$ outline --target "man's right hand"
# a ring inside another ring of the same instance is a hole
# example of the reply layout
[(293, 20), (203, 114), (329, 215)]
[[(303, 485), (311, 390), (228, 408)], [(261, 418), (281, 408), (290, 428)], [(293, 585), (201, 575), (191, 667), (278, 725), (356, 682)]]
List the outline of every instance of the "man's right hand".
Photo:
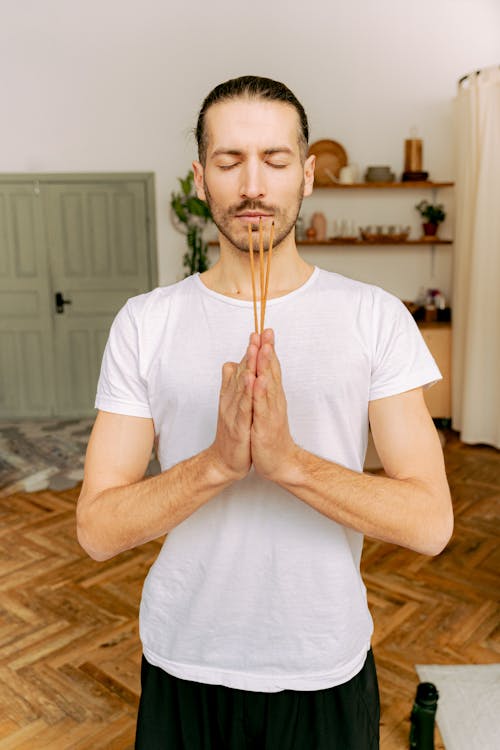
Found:
[(250, 439), (252, 419), (252, 399), (253, 387), (256, 376), (257, 356), (261, 337), (255, 333), (251, 333), (249, 345), (243, 358), (240, 363), (226, 362), (222, 369), (222, 384), (220, 393), (219, 404), (218, 422), (215, 440), (210, 449), (219, 467), (227, 478), (234, 481), (241, 479), (247, 474), (251, 466), (251, 454)]

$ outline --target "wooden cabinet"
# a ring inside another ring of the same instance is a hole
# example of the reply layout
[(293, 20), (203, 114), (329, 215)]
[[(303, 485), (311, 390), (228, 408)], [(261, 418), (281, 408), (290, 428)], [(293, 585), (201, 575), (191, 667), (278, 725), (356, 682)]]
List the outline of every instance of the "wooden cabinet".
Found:
[(421, 333), (443, 376), (442, 380), (424, 391), (424, 397), (430, 413), (433, 418), (444, 419), (451, 419), (451, 323), (421, 323), (419, 326)]

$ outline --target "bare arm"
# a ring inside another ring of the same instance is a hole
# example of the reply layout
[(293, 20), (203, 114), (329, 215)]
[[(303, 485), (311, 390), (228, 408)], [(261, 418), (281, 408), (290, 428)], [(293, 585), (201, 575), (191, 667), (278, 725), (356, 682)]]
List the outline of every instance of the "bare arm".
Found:
[(272, 340), (259, 351), (256, 383), (254, 389), (254, 417), (252, 429), (252, 457), (257, 472), (280, 485), (331, 519), (377, 539), (391, 542), (430, 555), (438, 554), (450, 539), (453, 525), (452, 507), (439, 438), (424, 401), (421, 388), (390, 397), (370, 402), (369, 415), (373, 437), (387, 477), (360, 474), (307, 452), (294, 443), (289, 433), (285, 399), (281, 384), (281, 375)]
[(225, 363), (219, 405), (219, 415), (217, 431), (213, 444), (203, 451), (156, 476), (143, 479), (150, 457), (154, 439), (153, 420), (99, 411), (87, 449), (83, 484), (77, 507), (77, 532), (80, 543), (90, 556), (97, 560), (104, 560), (165, 534), (232, 483), (245, 476), (251, 466), (250, 447), (250, 431), (253, 387), (257, 346), (251, 343), (241, 363)]

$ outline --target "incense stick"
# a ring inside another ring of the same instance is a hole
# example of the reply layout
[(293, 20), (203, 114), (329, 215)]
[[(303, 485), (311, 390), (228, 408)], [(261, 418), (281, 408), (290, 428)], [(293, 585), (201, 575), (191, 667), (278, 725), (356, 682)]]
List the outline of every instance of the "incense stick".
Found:
[(266, 270), (265, 286), (263, 304), (261, 301), (261, 334), (264, 330), (265, 316), (267, 301), (268, 290), (272, 255), (274, 236), (274, 220), (271, 225), (270, 236), (268, 251), (267, 267)]
[(254, 315), (254, 320), (255, 332), (259, 334), (258, 325), (257, 306), (256, 295), (255, 282), (254, 259), (253, 248), (252, 227), (250, 222), (248, 225), (248, 235), (249, 251), (251, 272), (252, 288), (253, 301)]
[(267, 298), (269, 283), (273, 244), (274, 238), (274, 220), (271, 226), (266, 273), (264, 279), (264, 260), (263, 237), (262, 216), (259, 219), (259, 264), (260, 286), (260, 331), (257, 310), (257, 300), (255, 278), (255, 272), (252, 228), (250, 222), (248, 225), (248, 241), (250, 261), (253, 303), (255, 333), (261, 334), (264, 329)]
[(261, 329), (259, 333), (262, 333), (262, 315), (264, 295), (264, 259), (263, 240), (263, 236), (262, 215), (259, 218), (259, 256), (260, 278), (260, 301), (261, 323)]

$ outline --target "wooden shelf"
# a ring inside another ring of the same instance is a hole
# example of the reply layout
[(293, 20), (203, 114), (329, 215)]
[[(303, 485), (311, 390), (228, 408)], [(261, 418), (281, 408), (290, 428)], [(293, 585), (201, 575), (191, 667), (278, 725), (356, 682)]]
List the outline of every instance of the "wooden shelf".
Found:
[[(401, 247), (401, 245), (452, 245), (454, 240), (442, 240), (438, 239), (430, 240), (407, 240), (404, 242), (392, 242), (392, 240), (374, 242), (367, 240), (346, 240), (339, 238), (340, 239), (320, 240), (296, 240), (296, 244), (312, 247), (316, 245), (343, 245), (346, 247), (350, 245), (357, 247), (360, 245), (392, 245), (395, 247)], [(219, 244), (217, 240), (211, 240), (207, 243), (209, 247), (215, 247)]]
[[(381, 241), (351, 240), (340, 239), (316, 240), (296, 240), (296, 244), (300, 246), (378, 246), (382, 245), (387, 246), (418, 245), (448, 245), (453, 243), (453, 240), (445, 239), (438, 239), (428, 240), (422, 239), (406, 240), (405, 242)], [(214, 240), (207, 242), (208, 246), (214, 247), (219, 245), (218, 241)]]
[(314, 189), (339, 189), (343, 190), (362, 189), (410, 189), (437, 188), (450, 187), (454, 186), (454, 182), (450, 181), (441, 181), (437, 182), (429, 181), (418, 181), (413, 182), (367, 182), (347, 184), (333, 183), (330, 185), (318, 185), (314, 184)]
[[(295, 244), (303, 246), (337, 245), (344, 246), (378, 246), (382, 245), (387, 246), (418, 245), (448, 245), (453, 243), (453, 240), (435, 238), (431, 240), (425, 239), (410, 239), (403, 242), (391, 241), (370, 241), (361, 239), (353, 241), (339, 238), (324, 240), (297, 240)], [(214, 244), (218, 244), (216, 241)]]

